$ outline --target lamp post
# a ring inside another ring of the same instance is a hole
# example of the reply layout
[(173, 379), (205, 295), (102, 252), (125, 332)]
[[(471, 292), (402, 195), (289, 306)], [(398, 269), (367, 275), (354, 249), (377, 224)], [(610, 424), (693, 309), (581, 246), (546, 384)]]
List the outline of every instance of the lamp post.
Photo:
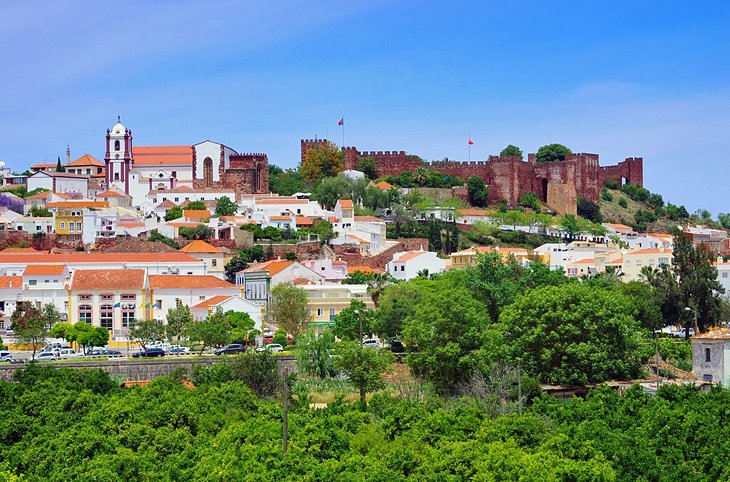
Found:
[[(685, 307), (685, 311), (693, 312), (694, 316), (694, 328), (697, 329), (697, 312), (696, 310), (689, 307)], [(685, 339), (689, 339), (689, 327), (685, 327)]]
[(360, 311), (356, 309), (354, 312), (359, 324), (359, 341), (362, 346), (363, 336), (363, 328), (361, 315)]

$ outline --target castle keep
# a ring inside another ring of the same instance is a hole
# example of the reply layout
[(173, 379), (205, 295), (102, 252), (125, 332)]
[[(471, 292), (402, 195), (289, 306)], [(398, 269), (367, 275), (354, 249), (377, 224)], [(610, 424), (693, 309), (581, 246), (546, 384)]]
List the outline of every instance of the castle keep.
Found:
[[(360, 151), (353, 147), (344, 147), (343, 151), (345, 156), (345, 169), (355, 169), (359, 157), (373, 157), (378, 168), (378, 176), (398, 175), (405, 171), (413, 171), (420, 166), (447, 175), (460, 177), (465, 180), (476, 174), (489, 186), (489, 203), (505, 199), (512, 205), (516, 205), (520, 196), (527, 192), (535, 192), (544, 203), (561, 205), (573, 203), (578, 196), (598, 202), (601, 188), (606, 180), (611, 179), (624, 183), (643, 185), (643, 158), (632, 157), (612, 166), (600, 166), (598, 154), (576, 153), (568, 155), (564, 161), (537, 163), (534, 154), (529, 154), (527, 161), (511, 156), (490, 156), (486, 161), (442, 161), (424, 162), (417, 156), (407, 154), (403, 151)], [(301, 144), (301, 155), (302, 161), (308, 150), (328, 141), (322, 139), (302, 139)]]

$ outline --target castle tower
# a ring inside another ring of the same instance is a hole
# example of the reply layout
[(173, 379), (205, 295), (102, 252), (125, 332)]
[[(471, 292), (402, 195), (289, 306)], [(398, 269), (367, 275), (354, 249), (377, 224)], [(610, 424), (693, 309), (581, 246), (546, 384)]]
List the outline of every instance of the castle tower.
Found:
[(119, 116), (117, 122), (112, 128), (107, 130), (106, 139), (106, 152), (105, 156), (106, 172), (106, 189), (115, 186), (129, 195), (129, 171), (131, 170), (133, 161), (132, 154), (132, 135), (131, 130), (127, 129), (121, 122)]
[(70, 162), (70, 158), (71, 154), (70, 149), (70, 145), (67, 144), (66, 155), (66, 164), (68, 165)]

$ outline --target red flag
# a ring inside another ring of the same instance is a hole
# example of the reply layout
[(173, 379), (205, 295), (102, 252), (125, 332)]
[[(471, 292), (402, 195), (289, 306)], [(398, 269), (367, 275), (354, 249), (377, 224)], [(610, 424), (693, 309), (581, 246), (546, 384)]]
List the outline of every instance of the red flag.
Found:
[(474, 143), (470, 137), (468, 139), (468, 143), (469, 145), (473, 145)]
[(338, 121), (338, 126), (343, 126), (344, 124), (344, 117), (342, 118)]

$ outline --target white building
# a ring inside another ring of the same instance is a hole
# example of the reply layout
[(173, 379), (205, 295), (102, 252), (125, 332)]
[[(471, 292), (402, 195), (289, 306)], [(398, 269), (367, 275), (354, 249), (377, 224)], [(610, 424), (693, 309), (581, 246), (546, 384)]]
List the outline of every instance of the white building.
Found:
[(88, 196), (89, 178), (86, 176), (61, 172), (49, 171), (39, 171), (28, 177), (27, 184), (28, 192), (41, 188), (57, 193), (70, 194), (74, 194), (83, 197)]
[(444, 259), (439, 258), (435, 252), (425, 251), (423, 249), (416, 251), (408, 251), (398, 252), (393, 255), (393, 259), (387, 264), (386, 270), (390, 275), (399, 280), (409, 280), (417, 277), (419, 273), (435, 274), (440, 273), (446, 269), (446, 263)]
[(323, 276), (327, 282), (332, 282), (336, 283), (340, 282), (346, 278), (348, 274), (347, 266), (348, 267), (347, 262), (337, 259), (319, 259), (317, 260), (306, 260), (301, 262), (302, 265)]
[(240, 312), (248, 314), (254, 322), (254, 327), (262, 331), (263, 326), (262, 324), (263, 316), (261, 306), (245, 299), (238, 295), (230, 296), (224, 295), (220, 295), (201, 302), (191, 308), (191, 314), (195, 320), (203, 320), (213, 313), (219, 310), (224, 313), (228, 311)]
[(151, 316), (156, 319), (165, 320), (168, 309), (173, 308), (178, 305), (182, 304), (191, 308), (200, 303), (218, 296), (235, 296), (240, 294), (240, 287), (212, 275), (149, 275), (149, 281), (150, 293), (153, 309)]

